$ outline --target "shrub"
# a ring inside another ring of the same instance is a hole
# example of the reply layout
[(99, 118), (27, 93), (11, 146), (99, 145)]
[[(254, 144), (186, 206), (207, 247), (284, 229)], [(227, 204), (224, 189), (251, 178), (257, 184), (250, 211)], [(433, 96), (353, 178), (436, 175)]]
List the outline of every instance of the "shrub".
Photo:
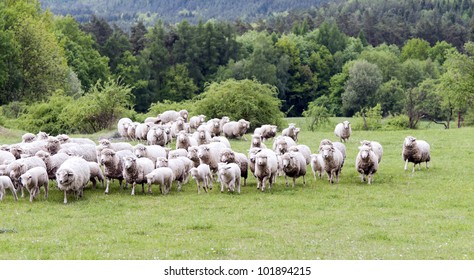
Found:
[(381, 106), (382, 105), (378, 104), (374, 107), (369, 109), (365, 108), (358, 112), (354, 115), (355, 120), (355, 124), (353, 125), (354, 129), (359, 130), (376, 130), (381, 128), (382, 126), (382, 111)]
[(283, 114), (280, 110), (281, 102), (277, 97), (277, 89), (273, 86), (266, 84), (261, 84), (256, 81), (247, 79), (238, 81), (233, 79), (230, 79), (219, 83), (211, 83), (206, 89), (204, 93), (199, 96), (195, 104), (195, 113), (206, 115), (208, 119), (227, 116), (232, 120), (244, 119), (250, 121), (251, 129), (266, 124), (272, 124), (282, 127)]
[(387, 129), (400, 130), (402, 130), (409, 129), (410, 125), (409, 118), (407, 115), (402, 114), (400, 115), (392, 116), (388, 118), (386, 126), (387, 126)]
[(303, 116), (306, 117), (306, 120), (309, 130), (314, 131), (315, 129), (320, 127), (325, 124), (328, 124), (330, 115), (328, 109), (324, 106), (320, 104), (318, 104), (318, 100), (316, 100), (308, 104), (308, 109), (303, 112)]

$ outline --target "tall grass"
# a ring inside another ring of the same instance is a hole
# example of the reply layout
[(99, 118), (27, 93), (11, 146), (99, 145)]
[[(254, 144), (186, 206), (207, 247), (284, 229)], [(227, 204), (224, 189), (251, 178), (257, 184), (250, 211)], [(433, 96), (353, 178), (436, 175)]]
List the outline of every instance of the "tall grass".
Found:
[[(115, 181), (109, 195), (104, 195), (104, 188), (86, 189), (83, 198), (63, 206), (61, 192), (55, 189), (54, 181), (47, 201), (41, 196), (31, 204), (25, 197), (16, 203), (8, 192), (0, 206), (0, 259), (474, 259), (474, 182), (473, 128), (441, 130), (436, 127), (409, 131), (355, 131), (347, 144), (347, 157), (339, 184), (330, 185), (327, 180), (315, 180), (308, 168), (306, 186), (299, 178), (295, 188), (285, 186), (284, 179), (279, 178), (271, 191), (261, 192), (256, 189), (256, 180), (251, 176), (240, 194), (220, 193), (217, 186), (209, 194), (198, 194), (195, 182), (188, 182), (179, 193), (175, 185), (168, 196), (159, 195), (158, 189), (153, 187), (154, 194), (130, 196), (130, 189), (121, 191)], [(382, 162), (372, 185), (362, 184), (354, 167), (359, 142), (364, 139), (380, 141), (384, 148)], [(401, 150), (403, 140), (408, 134), (431, 143), (432, 160), (428, 169), (404, 171)], [(300, 144), (306, 144), (315, 152), (322, 138), (336, 139), (329, 126), (321, 131), (308, 132), (298, 119), (292, 119), (304, 129), (300, 134)], [(231, 144), (234, 150), (246, 153), (250, 141), (233, 140)]]

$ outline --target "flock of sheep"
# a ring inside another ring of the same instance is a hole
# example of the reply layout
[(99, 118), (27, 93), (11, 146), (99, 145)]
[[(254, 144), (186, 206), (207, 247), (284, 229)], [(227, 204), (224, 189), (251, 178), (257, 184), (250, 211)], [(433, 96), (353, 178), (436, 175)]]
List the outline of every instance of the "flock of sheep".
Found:
[[(134, 146), (127, 142), (112, 142), (107, 139), (100, 139), (98, 145), (90, 139), (82, 138), (71, 138), (66, 135), (50, 136), (42, 132), (36, 135), (29, 133), (23, 135), (21, 143), (2, 146), (0, 152), (0, 200), (2, 200), (6, 189), (10, 189), (17, 201), (17, 190), (24, 196), (24, 188), (30, 193), (30, 203), (38, 196), (42, 186), (47, 199), (50, 181), (56, 181), (57, 187), (64, 192), (64, 203), (67, 203), (68, 194), (74, 194), (77, 199), (83, 196), (83, 191), (89, 181), (95, 189), (98, 180), (104, 188), (107, 195), (110, 191), (110, 182), (118, 179), (121, 190), (124, 183), (131, 186), (131, 195), (135, 195), (135, 188), (137, 184), (141, 185), (144, 194), (146, 183), (150, 194), (153, 185), (158, 185), (162, 194), (168, 194), (172, 185), (176, 181), (178, 192), (191, 176), (196, 181), (198, 193), (212, 189), (213, 182), (220, 184), (220, 190), (240, 193), (241, 184), (246, 185), (249, 172), (257, 179), (257, 189), (264, 191), (271, 188), (278, 176), (283, 176), (288, 187), (288, 177), (293, 179), (292, 186), (301, 176), (304, 184), (308, 165), (311, 169), (314, 177), (322, 178), (325, 172), (330, 183), (339, 182), (339, 177), (346, 158), (346, 149), (343, 143), (348, 140), (352, 133), (350, 123), (346, 121), (337, 125), (334, 132), (340, 141), (321, 140), (318, 154), (312, 154), (308, 146), (297, 143), (300, 129), (293, 124), (283, 130), (281, 135), (277, 135), (277, 125), (264, 125), (254, 130), (247, 155), (232, 150), (229, 139), (236, 138), (243, 138), (250, 126), (249, 122), (245, 120), (232, 121), (227, 117), (205, 121), (205, 116), (201, 115), (191, 117), (188, 122), (188, 112), (184, 110), (178, 111), (166, 111), (154, 118), (147, 118), (144, 123), (138, 123), (124, 117), (118, 121), (118, 132), (122, 138), (140, 142)], [(361, 181), (371, 183), (382, 158), (383, 149), (379, 142), (363, 140), (359, 149), (355, 166), (361, 177)], [(416, 165), (426, 161), (426, 168), (430, 159), (430, 145), (424, 141), (410, 136), (405, 138), (402, 152), (406, 171), (409, 162), (414, 163), (413, 172)], [(264, 140), (273, 139), (272, 147), (266, 147)], [(175, 148), (171, 148), (174, 140)]]

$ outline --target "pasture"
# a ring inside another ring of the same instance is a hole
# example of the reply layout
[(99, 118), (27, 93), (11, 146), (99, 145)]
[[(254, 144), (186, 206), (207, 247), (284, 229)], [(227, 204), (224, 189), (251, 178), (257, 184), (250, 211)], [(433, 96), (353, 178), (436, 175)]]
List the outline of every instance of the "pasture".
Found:
[[(109, 196), (104, 194), (104, 188), (86, 189), (83, 198), (76, 201), (71, 196), (69, 205), (63, 205), (63, 195), (52, 181), (48, 200), (43, 199), (43, 189), (39, 198), (30, 204), (27, 197), (15, 202), (9, 190), (0, 206), (0, 259), (165, 259), (169, 260), (194, 259), (226, 260), (285, 259), (317, 260), (365, 259), (430, 259), (474, 259), (474, 140), (474, 128), (442, 130), (438, 126), (408, 131), (355, 131), (347, 144), (347, 156), (339, 184), (330, 185), (326, 178), (314, 180), (309, 165), (305, 186), (299, 178), (295, 188), (285, 186), (284, 177), (279, 177), (272, 190), (263, 192), (256, 190), (256, 180), (250, 176), (241, 194), (220, 193), (216, 182), (212, 191), (198, 195), (195, 182), (191, 180), (177, 193), (175, 184), (168, 196), (160, 195), (157, 187), (153, 187), (153, 195), (143, 195), (140, 187), (134, 197), (130, 196), (130, 189), (119, 191), (118, 182), (113, 183)], [(354, 166), (359, 143), (363, 139), (379, 141), (383, 145), (384, 153), (381, 164), (372, 185), (362, 184)], [(422, 169), (412, 173), (410, 164), (408, 171), (404, 171), (401, 150), (403, 140), (408, 134), (431, 143), (431, 160), (429, 170), (422, 163)], [(308, 145), (315, 153), (322, 138), (336, 139), (330, 125), (322, 131), (310, 132), (299, 122), (303, 130), (299, 137), (299, 143)], [(0, 143), (20, 142), (21, 133), (2, 131)], [(231, 140), (233, 150), (247, 154), (250, 141)], [(100, 135), (91, 135), (94, 141)]]

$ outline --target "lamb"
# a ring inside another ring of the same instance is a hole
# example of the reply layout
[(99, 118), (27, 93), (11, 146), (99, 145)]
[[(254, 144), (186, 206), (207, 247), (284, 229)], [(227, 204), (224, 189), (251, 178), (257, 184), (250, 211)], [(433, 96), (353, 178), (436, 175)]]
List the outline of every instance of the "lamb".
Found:
[(161, 123), (163, 124), (175, 121), (178, 117), (182, 117), (186, 123), (188, 119), (188, 111), (186, 110), (181, 110), (178, 112), (174, 110), (169, 110), (160, 114), (159, 117), (161, 119)]
[(191, 117), (189, 121), (189, 125), (191, 129), (197, 129), (200, 125), (205, 123), (205, 115), (198, 115), (200, 116), (195, 116)]
[(127, 150), (118, 151), (116, 152), (111, 149), (105, 149), (101, 151), (100, 163), (104, 166), (104, 174), (107, 179), (105, 194), (109, 194), (110, 179), (119, 179), (120, 189), (122, 189), (123, 173), (123, 157), (133, 155), (133, 153)]
[(90, 170), (90, 181), (91, 181), (93, 185), (93, 189), (96, 189), (96, 177), (98, 181), (101, 182), (102, 187), (104, 187), (104, 179), (105, 179), (102, 171), (98, 163), (94, 162), (88, 162)]
[(295, 142), (297, 138), (295, 130), (296, 130), (296, 125), (294, 123), (290, 123), (288, 128), (285, 128), (282, 132), (282, 136), (287, 136), (294, 140)]
[(138, 124), (135, 130), (135, 136), (137, 140), (147, 140), (147, 136), (148, 132), (151, 127), (151, 123), (142, 123)]
[(198, 142), (197, 141), (194, 137), (190, 137), (185, 131), (181, 131), (177, 134), (176, 141), (176, 149), (180, 149), (181, 148), (187, 150), (188, 150), (189, 147), (194, 146), (198, 146)]
[(9, 175), (12, 180), (12, 182), (20, 188), (22, 193), (21, 197), (24, 197), (24, 191), (19, 181), (20, 176), (30, 169), (36, 167), (42, 167), (46, 169), (46, 166), (44, 162), (39, 157), (33, 156), (34, 157), (23, 158), (16, 160), (12, 162), (7, 166), (6, 171), (9, 172)]
[(320, 149), (321, 154), (324, 162), (324, 169), (328, 176), (330, 184), (334, 183), (334, 178), (338, 184), (339, 180), (339, 176), (342, 168), (343, 158), (342, 154), (338, 149), (333, 146), (329, 145), (323, 145)]
[(241, 171), (239, 167), (236, 163), (230, 163), (226, 164), (224, 163), (220, 163), (218, 168), (219, 180), (221, 183), (221, 194), (224, 190), (225, 186), (229, 192), (230, 191), (235, 192), (235, 188), (237, 188), (237, 191), (240, 195), (240, 177)]
[(340, 138), (341, 143), (342, 142), (344, 142), (348, 141), (350, 136), (351, 136), (352, 132), (351, 128), (350, 123), (349, 121), (345, 121), (341, 123), (339, 123), (337, 124), (334, 131), (336, 137)]
[(251, 144), (250, 148), (266, 148), (266, 145), (262, 142), (263, 140), (261, 135), (255, 134), (253, 135), (252, 136)]
[(48, 187), (49, 181), (48, 174), (45, 168), (41, 167), (35, 167), (30, 169), (20, 176), (20, 180), (22, 187), (27, 189), (30, 194), (30, 202), (33, 202), (33, 199), (36, 198), (40, 191), (39, 187), (44, 186), (45, 192), (45, 199), (49, 198), (48, 197)]
[(60, 153), (53, 155), (47, 152), (43, 151), (39, 151), (34, 155), (36, 156), (43, 160), (45, 164), (49, 179), (54, 180), (56, 176), (56, 172), (57, 170), (65, 160), (66, 161), (69, 157), (70, 156), (64, 153)]
[(10, 189), (13, 195), (15, 200), (18, 201), (18, 197), (17, 196), (16, 191), (10, 178), (11, 177), (5, 176), (0, 176), (0, 201), (2, 201), (5, 193), (5, 189)]
[(148, 146), (141, 144), (137, 144), (134, 148), (134, 152), (135, 156), (139, 158), (144, 157), (149, 159), (153, 161), (152, 162), (156, 163), (156, 159), (159, 157), (166, 157), (167, 153), (166, 149), (161, 146), (157, 145), (148, 145)]
[(289, 152), (282, 155), (282, 165), (285, 176), (286, 186), (288, 186), (287, 176), (293, 178), (293, 187), (295, 186), (295, 182), (297, 177), (303, 177), (303, 184), (305, 184), (306, 166), (306, 159), (301, 153), (297, 152)]
[(76, 200), (83, 195), (83, 190), (90, 178), (90, 168), (86, 160), (80, 157), (74, 156), (65, 161), (56, 172), (56, 179), (59, 189), (64, 192), (64, 204), (67, 204), (67, 193), (71, 191), (75, 193)]
[(402, 152), (403, 160), (405, 161), (405, 165), (404, 169), (407, 170), (408, 166), (408, 162), (412, 162), (414, 163), (412, 171), (414, 173), (416, 164), (418, 164), (421, 171), (421, 163), (426, 161), (426, 168), (429, 168), (428, 163), (431, 159), (430, 154), (430, 145), (426, 141), (422, 140), (418, 140), (412, 136), (407, 136), (404, 141), (403, 146)]
[[(144, 185), (147, 181), (147, 178), (145, 176), (154, 170), (155, 165), (150, 159), (146, 158), (138, 158), (134, 156), (126, 156), (123, 160), (123, 177), (127, 183), (132, 184), (132, 188), (131, 195), (135, 195), (135, 184), (142, 184), (142, 193), (144, 193)], [(152, 194), (151, 193), (151, 185), (148, 185), (148, 193)]]
[(211, 140), (211, 134), (206, 127), (207, 126), (201, 125), (193, 135), (193, 137), (196, 141), (198, 145), (200, 145), (209, 144)]
[(300, 130), (299, 126), (298, 128), (297, 126), (294, 131), (295, 142), (298, 142), (298, 137)]
[(311, 157), (311, 162), (310, 162), (313, 175), (314, 179), (316, 179), (316, 173), (320, 179), (322, 177), (324, 170), (324, 161), (321, 154), (312, 154)]
[(201, 164), (197, 167), (193, 167), (190, 171), (191, 175), (195, 180), (197, 184), (198, 194), (200, 194), (200, 189), (202, 184), (202, 187), (206, 193), (208, 192), (208, 188), (212, 190), (212, 174), (208, 164)]
[(198, 156), (198, 152), (199, 148), (196, 146), (191, 146), (193, 147), (189, 147), (188, 150), (187, 157), (193, 162), (193, 166), (196, 167), (198, 167), (200, 164), (200, 160)]
[(223, 130), (224, 136), (230, 139), (231, 138), (242, 138), (250, 126), (250, 122), (243, 119), (238, 120), (240, 121), (234, 122), (236, 121), (231, 121), (223, 125)]
[[(207, 124), (202, 126), (204, 128), (209, 132), (210, 136), (210, 137), (219, 136), (221, 132), (220, 129), (220, 120), (216, 118), (215, 118), (208, 121)], [(199, 131), (199, 128), (198, 129)]]
[(169, 159), (181, 157), (187, 157), (188, 151), (184, 149), (177, 149), (175, 150), (170, 150), (168, 153), (168, 157)]
[(177, 158), (171, 159), (167, 159), (161, 157), (157, 159), (156, 168), (163, 167), (169, 167), (173, 172), (173, 176), (175, 181), (177, 181), (178, 187), (178, 191), (181, 191), (181, 187), (183, 183), (187, 180), (188, 176), (187, 172), (189, 172), (181, 159)]
[(149, 129), (146, 137), (148, 146), (149, 145), (156, 145), (165, 146), (168, 142), (168, 136), (164, 130), (161, 126), (154, 126)]
[(254, 131), (254, 135), (261, 135), (263, 141), (264, 140), (276, 137), (277, 132), (277, 126), (275, 125), (263, 125), (259, 128), (256, 128)]
[(151, 172), (145, 176), (147, 180), (147, 184), (150, 186), (153, 184), (157, 184), (160, 186), (160, 190), (161, 194), (166, 194), (170, 191), (172, 184), (172, 183), (175, 179), (174, 176), (173, 171), (171, 168), (167, 167), (160, 167), (155, 169)]
[(227, 148), (231, 148), (231, 145), (229, 141), (226, 137), (222, 136), (215, 136), (211, 138), (210, 143), (219, 142), (225, 145)]
[(240, 177), (244, 177), (244, 186), (246, 186), (246, 182), (248, 175), (248, 167), (249, 163), (247, 158), (244, 154), (232, 151), (230, 148), (225, 148), (221, 150), (220, 155), (220, 162), (225, 163), (235, 163), (239, 166), (240, 172), (241, 170)]
[(383, 150), (382, 146), (379, 142), (366, 140), (364, 140), (360, 142), (362, 146), (363, 145), (370, 147), (377, 157), (378, 158), (378, 162), (379, 164), (381, 160), (383, 155)]
[(278, 169), (278, 161), (275, 152), (269, 149), (261, 149), (255, 156), (255, 175), (258, 181), (257, 189), (264, 191), (265, 189), (265, 184), (268, 179), (269, 189), (271, 189), (272, 185), (275, 181)]
[(298, 152), (302, 154), (305, 159), (305, 161), (306, 165), (310, 164), (311, 160), (311, 153), (310, 149), (307, 145), (303, 145), (301, 144), (299, 145), (293, 146), (288, 149), (291, 152)]
[(364, 182), (367, 175), (368, 184), (371, 184), (373, 175), (377, 172), (378, 168), (378, 156), (373, 152), (371, 147), (366, 145), (359, 146), (359, 152), (356, 158), (355, 165), (356, 170), (360, 173), (361, 181)]
[(70, 156), (76, 156), (84, 158), (87, 161), (98, 162), (98, 158), (95, 145), (87, 144), (71, 144), (66, 146), (66, 144), (63, 144), (61, 150), (58, 151), (58, 153), (64, 153)]
[(198, 156), (202, 165), (204, 163), (209, 165), (211, 170), (213, 173), (217, 173), (218, 169), (218, 164), (220, 161), (220, 154), (221, 150), (225, 148), (225, 145), (221, 143), (215, 142), (217, 143), (212, 143), (204, 145), (199, 145)]
[(22, 143), (30, 143), (36, 140), (36, 135), (35, 135), (31, 133), (25, 133), (22, 137)]
[(273, 149), (276, 153), (278, 155), (282, 155), (289, 151), (289, 148), (293, 146), (296, 146), (296, 143), (291, 137), (287, 136), (278, 136), (274, 141), (273, 145)]
[(133, 123), (133, 121), (129, 118), (121, 118), (118, 122), (117, 128), (118, 130), (119, 135), (123, 138), (128, 138), (128, 128), (131, 123)]

